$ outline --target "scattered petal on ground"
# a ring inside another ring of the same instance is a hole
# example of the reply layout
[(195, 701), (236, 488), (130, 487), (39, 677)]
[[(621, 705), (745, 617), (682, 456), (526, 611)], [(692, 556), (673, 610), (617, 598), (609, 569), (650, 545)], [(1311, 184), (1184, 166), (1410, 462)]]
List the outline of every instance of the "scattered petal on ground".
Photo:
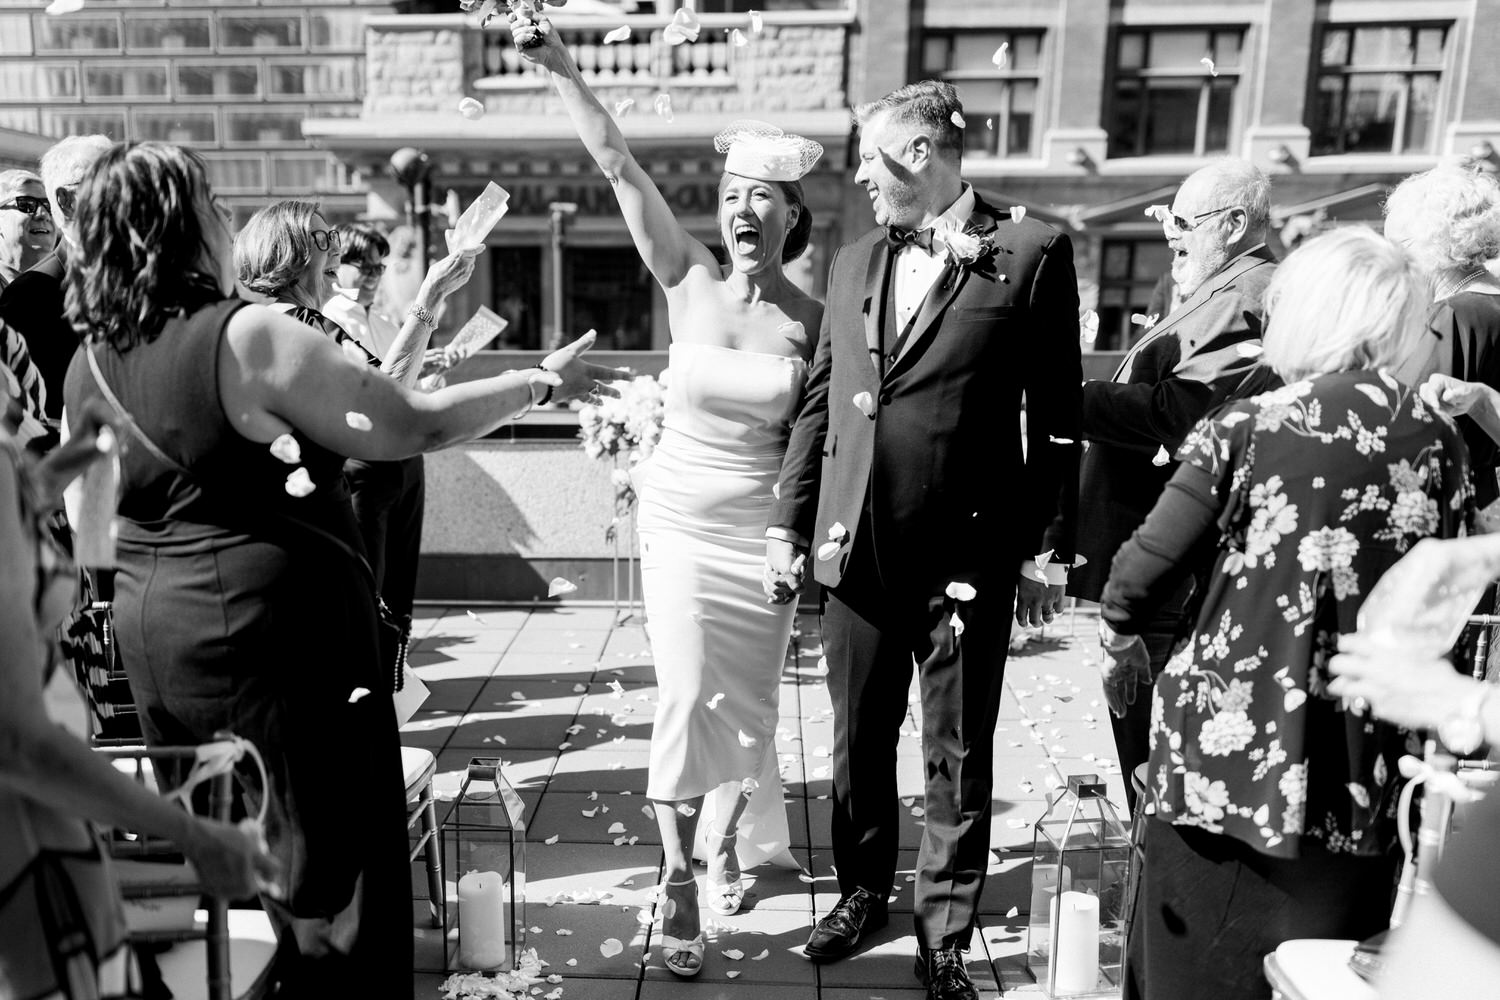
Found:
[(740, 949), (725, 949), (720, 953), (726, 958), (737, 961), (744, 958), (744, 954)]
[(599, 947), (600, 954), (606, 958), (613, 957), (622, 953), (624, 949), (623, 945), (617, 938), (608, 938), (601, 943)]
[(1019, 915), (1018, 907), (1013, 906), (1007, 911), (1005, 915), (1008, 919), (1012, 919)]
[(738, 970), (728, 970), (725, 974), (727, 978), (732, 979), (738, 978), (742, 973)]
[(547, 845), (552, 845), (557, 843), (559, 839), (559, 835), (555, 834), (545, 839), (544, 842)]
[(622, 823), (617, 821), (608, 828), (606, 832), (611, 835), (616, 834), (621, 834), (626, 832), (626, 826)]

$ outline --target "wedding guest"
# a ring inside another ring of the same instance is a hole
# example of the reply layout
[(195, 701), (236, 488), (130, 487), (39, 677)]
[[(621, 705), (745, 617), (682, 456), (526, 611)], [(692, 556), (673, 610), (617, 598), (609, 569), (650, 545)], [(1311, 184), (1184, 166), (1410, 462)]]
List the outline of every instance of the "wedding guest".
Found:
[[(414, 387), (443, 301), (472, 276), (475, 253), (451, 255), (433, 264), (400, 330), (381, 329), (390, 336), (382, 354), (363, 342), (322, 310), (329, 304), (348, 300), (333, 295), (341, 270), (347, 270), (342, 228), (329, 227), (314, 203), (285, 200), (256, 212), (234, 240), (239, 280), (247, 289), (275, 300), (271, 306), (359, 351), (367, 362), (409, 388)], [(424, 458), (419, 454), (397, 461), (363, 461), (352, 457), (343, 467), (365, 554), (374, 573), (377, 588), (397, 619), (408, 625), (413, 608), (425, 494)], [(367, 256), (379, 247), (362, 230), (353, 236)]]
[[(1196, 171), (1185, 180), (1160, 220), (1173, 257), (1169, 279), (1182, 301), (1135, 343), (1110, 380), (1091, 380), (1083, 385), (1083, 435), (1089, 443), (1081, 464), (1077, 549), (1086, 560), (1065, 577), (1071, 595), (1098, 602), (1109, 572), (1109, 559), (1148, 516), (1176, 466), (1169, 458), (1195, 423), (1233, 396), (1264, 387), (1268, 370), (1256, 364), (1264, 315), (1263, 294), (1277, 267), (1265, 242), (1270, 210), (1270, 182), (1260, 170), (1245, 160), (1225, 158)], [(1140, 632), (1149, 654), (1149, 675), (1123, 671), (1117, 662), (1103, 657), (1104, 684), (1120, 763), (1127, 776), (1148, 758), (1149, 698), (1137, 696), (1136, 686), (1148, 687), (1192, 623), (1188, 606), (1194, 583), (1188, 579)], [(1126, 781), (1128, 805), (1135, 809), (1135, 786)]]
[(963, 178), (963, 106), (952, 83), (925, 79), (858, 108), (859, 164), (854, 179), (870, 198), (876, 227), (836, 251), (830, 275), (828, 309), (801, 411), (795, 420), (767, 530), (767, 595), (797, 586), (796, 558), (806, 556), (827, 592), (823, 634), (834, 717), (832, 838), (841, 899), (816, 923), (803, 952), (816, 962), (844, 959), (886, 921), (898, 858), (897, 741), (914, 675), (921, 704), (925, 816), (914, 886), (915, 974), (930, 1000), (975, 1000), (978, 991), (965, 966), (986, 878), (994, 780), (992, 744), (1004, 682), (1011, 613), (1022, 627), (1050, 622), (1063, 593), (1037, 574), (1038, 562), (1072, 563), (1081, 380), (1077, 285), (1070, 237), (1024, 213), (989, 205)]
[(247, 898), (278, 877), (278, 867), (251, 836), (227, 824), (193, 817), (117, 770), (49, 716), (42, 692), (60, 661), (50, 637), (73, 606), (76, 577), (69, 556), (57, 546), (46, 524), (50, 511), (59, 505), (61, 487), (102, 455), (97, 447), (102, 412), (94, 407), (75, 417), (73, 438), (38, 467), (25, 458), (15, 440), (0, 428), (0, 587), (0, 811), (0, 992), (9, 997), (76, 997), (120, 994), (125, 983), (125, 927), (117, 886), (98, 835), (89, 824), (98, 823), (171, 839), (187, 855), (207, 892), (232, 899)]
[[(1378, 984), (1382, 996), (1404, 1000), (1442, 1000), (1483, 995), (1500, 977), (1500, 868), (1493, 847), (1500, 838), (1500, 794), (1492, 785), (1478, 805), (1469, 807), (1447, 839), (1435, 875), (1429, 876), (1436, 893), (1415, 895), (1403, 926), (1393, 932), (1384, 952), (1385, 962)], [(1494, 686), (1458, 672), (1448, 660), (1412, 656), (1392, 647), (1389, 636), (1360, 632), (1340, 638), (1340, 653), (1331, 659), (1329, 693), (1367, 708), (1373, 716), (1412, 730), (1432, 730), (1451, 753), (1470, 754), (1483, 746), (1500, 747), (1500, 699)], [(1408, 584), (1397, 604), (1413, 610), (1437, 604), (1449, 584), (1469, 574), (1486, 581), (1500, 576), (1500, 536), (1489, 534), (1456, 541), (1418, 543), (1399, 565)]]
[(19, 276), (53, 251), (57, 239), (57, 233), (42, 180), (33, 171), (18, 169), (0, 170), (0, 292)]
[(720, 916), (736, 913), (746, 897), (742, 871), (767, 860), (794, 865), (775, 749), (780, 678), (796, 608), (788, 601), (768, 603), (760, 590), (766, 516), (822, 317), (822, 306), (787, 281), (784, 266), (803, 252), (813, 225), (800, 181), (822, 155), (821, 145), (758, 122), (735, 122), (715, 138), (715, 149), (727, 155), (718, 187), (717, 233), (729, 260), (725, 265), (684, 227), (591, 89), (551, 25), (512, 13), (512, 32), (521, 54), (545, 71), (590, 156), (610, 181), (640, 256), (666, 297), (672, 342), (663, 431), (652, 456), (630, 471), (640, 498), (639, 523), (643, 593), (660, 694), (652, 735), (647, 794), (653, 802), (664, 851), (661, 949), (663, 963), (675, 976), (696, 977), (705, 963), (706, 935), (692, 863), (695, 845), (707, 859), (706, 906)]
[[(549, 356), (539, 370), (501, 375), (423, 395), (376, 376), (329, 339), (284, 314), (237, 298), (227, 210), (213, 196), (204, 159), (193, 150), (161, 143), (118, 143), (100, 159), (77, 190), (79, 242), (93, 251), (68, 269), (68, 309), (86, 339), (65, 380), (68, 413), (106, 399), (123, 427), (115, 633), (148, 744), (200, 743), (226, 728), (259, 746), (270, 775), (266, 838), (285, 870), (281, 899), (261, 899), (279, 934), (272, 985), (288, 996), (383, 996), (411, 980), (412, 946), (406, 813), (390, 675), (378, 656), (376, 597), (342, 481), (343, 457), (391, 461), (484, 434), (547, 395), (570, 401), (601, 390), (595, 379), (615, 374), (579, 360), (589, 337)], [(359, 766), (339, 767), (354, 752)]]
[(104, 135), (68, 136), (46, 151), (40, 161), (41, 179), (48, 201), (51, 221), (60, 229), (55, 249), (13, 279), (0, 295), (0, 319), (21, 334), (45, 386), (45, 410), (48, 420), (60, 421), (63, 403), (63, 378), (80, 341), (65, 314), (63, 280), (68, 254), (79, 252), (72, 222), (73, 204), (77, 185), (93, 163), (113, 143)]
[[(1463, 165), (1447, 164), (1406, 178), (1393, 190), (1386, 204), (1385, 235), (1404, 246), (1432, 283), (1436, 303), (1427, 324), (1440, 343), (1436, 372), (1439, 395), (1456, 380), (1500, 390), (1500, 283), (1486, 268), (1486, 263), (1500, 255), (1500, 184), (1488, 173)], [(1500, 445), (1467, 415), (1458, 420), (1470, 452), (1478, 503), (1483, 508), (1500, 496), (1496, 473), (1500, 460)]]
[(1303, 937), (1365, 938), (1387, 925), (1393, 874), (1391, 810), (1403, 737), (1394, 727), (1354, 717), (1328, 692), (1327, 662), (1375, 581), (1413, 544), (1424, 537), (1456, 537), (1472, 513), (1463, 440), (1451, 421), (1421, 404), (1414, 389), (1383, 370), (1430, 342), (1423, 321), (1430, 304), (1420, 272), (1400, 248), (1369, 231), (1350, 228), (1311, 239), (1288, 256), (1267, 289), (1264, 358), (1286, 386), (1230, 405), (1198, 424), (1177, 452), (1181, 464), (1143, 525), (1115, 556), (1102, 601), (1101, 641), (1114, 658), (1144, 671), (1148, 655), (1139, 634), (1186, 575), (1212, 564), (1192, 636), (1155, 681), (1151, 713), (1144, 879), (1131, 941), (1129, 996), (1264, 1000), (1270, 995), (1260, 961), (1284, 940)]

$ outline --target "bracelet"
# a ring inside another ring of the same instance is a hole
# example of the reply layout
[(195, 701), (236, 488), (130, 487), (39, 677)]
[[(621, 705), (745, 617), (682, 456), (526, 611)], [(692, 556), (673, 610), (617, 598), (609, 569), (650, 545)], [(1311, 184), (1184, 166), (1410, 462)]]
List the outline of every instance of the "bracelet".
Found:
[[(533, 398), (533, 405), (545, 405), (549, 403), (553, 397), (554, 386), (549, 383), (544, 383), (544, 392), (540, 399)], [(531, 370), (541, 371), (553, 374), (550, 369), (546, 369), (543, 364), (536, 364)], [(530, 386), (536, 383), (529, 383)]]
[(421, 324), (431, 329), (437, 327), (437, 321), (433, 314), (419, 303), (414, 302), (408, 309), (408, 315), (414, 318)]

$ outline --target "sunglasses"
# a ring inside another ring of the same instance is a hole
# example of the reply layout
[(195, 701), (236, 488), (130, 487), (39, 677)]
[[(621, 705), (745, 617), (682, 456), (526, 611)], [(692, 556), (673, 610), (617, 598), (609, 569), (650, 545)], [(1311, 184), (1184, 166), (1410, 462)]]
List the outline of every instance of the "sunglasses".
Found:
[(311, 230), (310, 235), (315, 246), (320, 252), (335, 251), (340, 250), (340, 239), (336, 230), (329, 229), (327, 230)]
[(35, 216), (42, 212), (46, 212), (50, 217), (51, 211), (47, 198), (41, 197), (20, 195), (5, 203), (0, 205), (0, 209), (8, 209), (17, 210), (29, 216)]
[(1184, 234), (1192, 232), (1196, 229), (1200, 220), (1227, 211), (1232, 211), (1242, 206), (1230, 205), (1203, 212), (1186, 219), (1179, 215), (1171, 213), (1163, 209), (1158, 212), (1158, 219), (1164, 227), (1172, 229)]

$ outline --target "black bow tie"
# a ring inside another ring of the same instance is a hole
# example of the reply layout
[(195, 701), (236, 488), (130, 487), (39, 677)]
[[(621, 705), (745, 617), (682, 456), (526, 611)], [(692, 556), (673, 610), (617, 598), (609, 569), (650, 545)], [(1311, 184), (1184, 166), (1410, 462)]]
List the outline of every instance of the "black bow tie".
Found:
[(903, 229), (896, 227), (888, 227), (887, 234), (887, 241), (893, 250), (898, 251), (908, 246), (919, 247), (930, 253), (932, 250), (934, 234), (931, 228), (915, 231)]

